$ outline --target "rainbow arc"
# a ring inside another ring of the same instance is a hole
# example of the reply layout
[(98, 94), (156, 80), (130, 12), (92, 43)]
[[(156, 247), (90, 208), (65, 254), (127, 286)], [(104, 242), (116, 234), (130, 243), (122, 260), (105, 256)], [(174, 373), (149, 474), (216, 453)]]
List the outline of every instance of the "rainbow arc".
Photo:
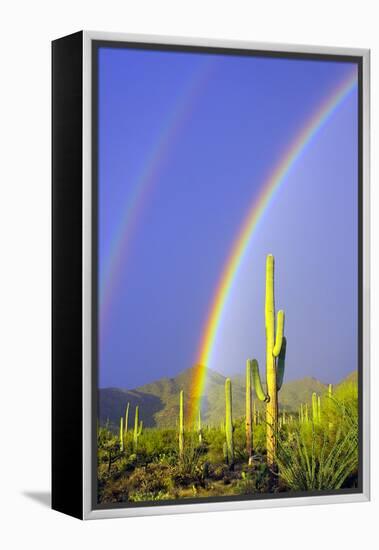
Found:
[(225, 309), (226, 302), (250, 244), (257, 226), (274, 195), (283, 183), (289, 171), (313, 138), (323, 127), (339, 106), (357, 86), (357, 71), (355, 70), (328, 96), (306, 123), (289, 146), (262, 186), (259, 196), (255, 198), (244, 220), (225, 263), (222, 273), (215, 291), (202, 333), (201, 340), (195, 362), (194, 376), (191, 383), (190, 396), (191, 410), (189, 411), (190, 421), (194, 421), (200, 407), (207, 374), (207, 367), (211, 361), (214, 350), (218, 332)]

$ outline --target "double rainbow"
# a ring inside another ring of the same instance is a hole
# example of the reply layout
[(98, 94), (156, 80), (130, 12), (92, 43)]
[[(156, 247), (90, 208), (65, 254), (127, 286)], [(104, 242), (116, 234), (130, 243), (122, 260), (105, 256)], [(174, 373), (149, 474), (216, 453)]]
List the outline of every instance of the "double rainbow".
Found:
[(218, 331), (221, 323), (227, 300), (256, 228), (274, 194), (280, 187), (288, 173), (307, 145), (333, 114), (338, 107), (357, 85), (357, 68), (332, 92), (310, 118), (290, 145), (263, 185), (259, 195), (254, 201), (243, 223), (225, 264), (208, 312), (196, 360), (196, 365), (191, 383), (189, 406), (189, 422), (193, 423), (200, 407), (207, 373), (207, 369), (213, 354)]

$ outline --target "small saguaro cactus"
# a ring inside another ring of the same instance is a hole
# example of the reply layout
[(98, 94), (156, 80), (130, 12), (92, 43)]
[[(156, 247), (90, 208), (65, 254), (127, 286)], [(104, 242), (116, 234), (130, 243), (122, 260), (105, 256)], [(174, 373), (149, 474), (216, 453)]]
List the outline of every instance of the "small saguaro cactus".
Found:
[(252, 373), (251, 364), (250, 360), (247, 360), (246, 365), (246, 405), (245, 418), (246, 440), (246, 450), (248, 457), (249, 463), (251, 463), (252, 457), (253, 440), (252, 423), (252, 396), (251, 385)]
[(179, 408), (179, 455), (182, 459), (183, 456), (184, 448), (184, 405), (183, 394), (183, 390), (180, 391)]
[(299, 409), (299, 422), (302, 423), (303, 423), (304, 419), (303, 409), (303, 405), (301, 402)]
[(234, 462), (234, 451), (233, 430), (232, 407), (232, 392), (231, 381), (228, 377), (225, 382), (225, 431), (226, 437), (227, 459), (228, 465), (233, 468)]
[(120, 426), (119, 439), (120, 451), (123, 452), (124, 448), (124, 438), (123, 421), (123, 417), (120, 417)]
[(138, 444), (138, 439), (140, 435), (139, 424), (139, 406), (137, 405), (135, 409), (134, 427), (133, 436), (133, 442), (134, 452), (138, 451), (137, 450)]
[[(330, 412), (330, 404), (333, 397), (333, 386), (334, 385), (330, 384), (328, 386), (328, 396), (329, 400), (327, 403), (327, 407), (329, 414)], [(330, 420), (328, 423), (328, 427), (330, 431), (333, 427), (333, 424)]]
[(314, 391), (312, 394), (312, 417), (313, 423), (317, 423), (318, 421), (318, 404), (317, 395)]
[(202, 433), (201, 416), (201, 411), (199, 408), (198, 415), (198, 424), (197, 426), (198, 438), (200, 445), (202, 442)]
[(322, 397), (318, 396), (317, 405), (318, 421), (320, 424), (321, 422), (321, 398)]
[(309, 420), (309, 410), (307, 402), (304, 406), (304, 421), (307, 423)]
[(125, 414), (124, 429), (124, 435), (126, 436), (128, 429), (128, 421), (129, 413), (130, 403), (128, 402), (125, 410)]
[(267, 458), (268, 466), (275, 469), (275, 460), (277, 444), (278, 414), (278, 393), (282, 385), (283, 381), (285, 366), (286, 344), (286, 339), (283, 334), (284, 330), (284, 310), (279, 310), (277, 314), (276, 327), (275, 321), (274, 280), (274, 256), (268, 255), (266, 261), (266, 282), (265, 305), (266, 350), (266, 385), (267, 391), (264, 392), (261, 381), (258, 364), (254, 358), (251, 362), (255, 392), (258, 398), (266, 403), (266, 436)]

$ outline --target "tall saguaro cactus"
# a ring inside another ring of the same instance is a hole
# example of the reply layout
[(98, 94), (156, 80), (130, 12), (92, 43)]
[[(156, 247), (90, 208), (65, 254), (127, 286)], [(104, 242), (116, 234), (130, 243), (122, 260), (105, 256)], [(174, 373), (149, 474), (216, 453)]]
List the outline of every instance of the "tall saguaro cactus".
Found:
[(179, 455), (182, 459), (183, 456), (184, 446), (184, 405), (183, 390), (180, 391), (179, 410)]
[(280, 310), (277, 314), (276, 327), (275, 323), (274, 277), (274, 256), (268, 255), (266, 261), (266, 283), (265, 306), (266, 351), (266, 385), (267, 391), (264, 393), (260, 377), (258, 364), (256, 360), (251, 360), (254, 386), (257, 397), (266, 403), (266, 434), (267, 462), (270, 468), (275, 468), (275, 460), (277, 444), (278, 416), (278, 392), (282, 386), (285, 367), (286, 343), (286, 339), (283, 334), (284, 330), (284, 311)]
[(251, 463), (252, 459), (253, 438), (252, 423), (252, 395), (251, 386), (252, 372), (251, 361), (247, 359), (246, 366), (246, 410), (245, 417), (246, 439), (246, 449), (248, 457), (249, 463)]
[(232, 390), (231, 381), (228, 377), (225, 382), (225, 426), (226, 442), (227, 458), (229, 466), (233, 468), (234, 462), (234, 451), (233, 430), (232, 407)]

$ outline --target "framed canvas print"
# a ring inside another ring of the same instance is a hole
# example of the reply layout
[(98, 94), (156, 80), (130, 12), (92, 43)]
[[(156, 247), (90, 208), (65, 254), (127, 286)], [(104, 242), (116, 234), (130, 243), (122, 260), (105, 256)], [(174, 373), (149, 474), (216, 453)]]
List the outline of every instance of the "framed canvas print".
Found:
[(369, 493), (369, 54), (366, 50), (81, 32), (53, 41), (53, 472), (53, 508), (82, 519), (367, 500)]

